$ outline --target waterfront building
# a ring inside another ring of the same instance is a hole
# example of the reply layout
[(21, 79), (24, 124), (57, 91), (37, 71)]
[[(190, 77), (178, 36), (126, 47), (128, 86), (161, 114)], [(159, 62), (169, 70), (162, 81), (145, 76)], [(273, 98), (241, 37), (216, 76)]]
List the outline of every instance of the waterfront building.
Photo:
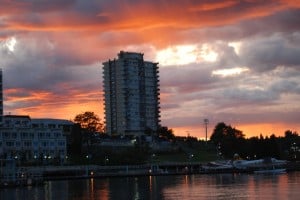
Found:
[(57, 159), (62, 161), (66, 158), (67, 154), (67, 136), (71, 134), (73, 123), (67, 120), (51, 119), (32, 119), (28, 116), (24, 115), (7, 115), (3, 117), (3, 125), (0, 129), (0, 157), (7, 159), (11, 159), (31, 161), (38, 160), (47, 160), (48, 163), (53, 159)]
[(159, 87), (158, 64), (144, 60), (142, 53), (126, 52), (121, 51), (118, 55), (118, 59), (109, 60), (103, 63), (103, 76), (105, 111), (106, 132), (110, 135), (132, 135), (139, 136), (143, 135), (147, 132), (152, 134), (156, 132), (159, 126), (160, 119), (159, 100)]

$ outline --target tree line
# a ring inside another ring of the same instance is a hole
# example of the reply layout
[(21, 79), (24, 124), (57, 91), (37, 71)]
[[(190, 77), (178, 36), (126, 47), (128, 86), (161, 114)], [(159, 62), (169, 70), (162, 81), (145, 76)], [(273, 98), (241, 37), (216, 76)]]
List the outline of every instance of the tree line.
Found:
[[(277, 136), (273, 135), (263, 137), (263, 135), (246, 138), (242, 131), (235, 128), (220, 121), (215, 127), (209, 141), (207, 143), (194, 137), (188, 136), (189, 137), (176, 136), (173, 132), (173, 130), (165, 126), (160, 126), (155, 135), (157, 137), (171, 142), (178, 145), (182, 144), (190, 149), (198, 148), (210, 150), (217, 153), (220, 158), (231, 159), (237, 154), (244, 159), (256, 159), (268, 157), (274, 157), (279, 159), (296, 160), (300, 160), (300, 150), (299, 146), (300, 142), (300, 138), (297, 132), (289, 130), (285, 131), (284, 136)], [(98, 141), (94, 137), (100, 134), (102, 138), (110, 136), (105, 134), (105, 130), (104, 126), (101, 122), (101, 119), (93, 112), (88, 111), (77, 115), (73, 120), (75, 124), (70, 146), (68, 151), (72, 154), (80, 154), (82, 145), (85, 144), (89, 146)], [(154, 132), (147, 130), (144, 135), (150, 135)]]
[(219, 122), (215, 127), (210, 139), (211, 144), (215, 147), (220, 157), (227, 158), (233, 158), (234, 155), (237, 154), (241, 157), (247, 159), (255, 159), (267, 157), (274, 157), (280, 159), (295, 160), (299, 160), (300, 156), (300, 150), (298, 145), (300, 144), (300, 138), (297, 132), (294, 132), (290, 130), (286, 130), (284, 136), (276, 136), (273, 134), (270, 136), (263, 137), (262, 135), (248, 138), (245, 138), (245, 135), (241, 131), (230, 126), (225, 124), (224, 122)]

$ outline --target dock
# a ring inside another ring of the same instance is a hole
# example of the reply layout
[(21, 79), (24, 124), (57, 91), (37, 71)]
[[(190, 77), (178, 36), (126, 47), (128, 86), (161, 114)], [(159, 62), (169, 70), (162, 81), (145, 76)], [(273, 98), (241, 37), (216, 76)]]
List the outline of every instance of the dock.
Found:
[[(44, 181), (55, 180), (63, 180), (76, 179), (91, 178), (114, 177), (141, 176), (153, 176), (176, 175), (201, 174), (233, 173), (254, 173), (254, 169), (238, 169), (233, 167), (219, 168), (206, 168), (206, 163), (200, 162), (166, 162), (162, 163), (150, 163), (142, 165), (125, 165), (111, 166), (89, 165), (60, 166), (35, 166), (16, 168), (7, 166), (5, 174), (2, 167), (0, 187), (2, 186), (35, 185), (43, 183)], [(290, 163), (286, 166), (287, 172), (292, 171), (300, 170), (300, 163)]]

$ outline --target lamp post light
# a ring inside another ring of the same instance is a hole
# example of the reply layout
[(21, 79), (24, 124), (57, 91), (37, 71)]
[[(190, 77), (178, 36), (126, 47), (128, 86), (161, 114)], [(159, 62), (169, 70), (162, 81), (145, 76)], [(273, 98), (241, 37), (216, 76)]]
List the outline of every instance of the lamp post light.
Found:
[(190, 153), (189, 158), (190, 172), (193, 172), (193, 169), (192, 160), (194, 156), (195, 155), (191, 154)]
[(45, 155), (43, 157), (43, 163), (44, 165), (48, 165), (47, 159), (48, 157), (49, 156)]
[(191, 162), (194, 156), (192, 153), (189, 157), (189, 161)]
[(104, 163), (105, 165), (106, 166), (109, 161), (109, 158), (105, 157)]
[(209, 123), (209, 120), (208, 119), (204, 119), (205, 131), (205, 141), (207, 145), (207, 127)]
[(36, 166), (37, 164), (37, 155), (34, 155), (34, 162)]
[(14, 156), (15, 162), (18, 166), (19, 164), (19, 159), (18, 161), (19, 157), (16, 155)]
[(153, 173), (155, 168), (154, 169), (154, 164), (156, 155), (154, 152), (151, 156), (151, 164), (149, 172), (152, 173)]
[(91, 160), (92, 156), (89, 154), (86, 155), (87, 163), (89, 166), (91, 164)]
[(155, 156), (154, 152), (151, 156), (151, 162), (154, 163), (155, 161), (156, 154)]
[(86, 175), (88, 176), (92, 174), (89, 174), (90, 168), (90, 163), (92, 156), (88, 154), (85, 156), (87, 160), (86, 171)]

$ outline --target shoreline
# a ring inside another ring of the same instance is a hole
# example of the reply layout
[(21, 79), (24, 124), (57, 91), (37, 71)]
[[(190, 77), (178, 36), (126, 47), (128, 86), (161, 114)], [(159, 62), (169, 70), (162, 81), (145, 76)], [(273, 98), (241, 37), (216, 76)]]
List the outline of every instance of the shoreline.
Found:
[[(239, 173), (243, 173), (254, 174), (254, 171), (258, 168), (238, 169), (233, 167), (229, 168), (208, 169), (203, 167), (206, 163), (152, 163), (154, 164), (134, 165), (110, 166), (86, 165), (60, 166), (42, 166), (20, 167), (19, 168), (23, 173), (22, 178), (7, 179), (6, 181), (1, 180), (0, 188), (7, 187), (14, 187), (32, 185), (38, 185), (44, 183), (45, 181), (60, 180), (85, 179), (92, 178), (128, 177), (139, 176), (163, 176), (180, 175), (203, 174)], [(292, 162), (285, 165), (286, 172), (296, 171), (300, 171), (300, 162)]]
[[(89, 178), (118, 177), (135, 176), (150, 176), (173, 175), (203, 174), (237, 173), (255, 173), (253, 172), (259, 168), (238, 169), (233, 167), (232, 168), (218, 169), (206, 169), (203, 167), (205, 163), (155, 163), (156, 164), (134, 165), (108, 166), (88, 165), (62, 166), (44, 166), (34, 167), (35, 169), (42, 170), (42, 173), (44, 180), (59, 180), (66, 179)], [(287, 172), (296, 171), (300, 171), (300, 162), (296, 162), (294, 163), (289, 163), (284, 166)]]

